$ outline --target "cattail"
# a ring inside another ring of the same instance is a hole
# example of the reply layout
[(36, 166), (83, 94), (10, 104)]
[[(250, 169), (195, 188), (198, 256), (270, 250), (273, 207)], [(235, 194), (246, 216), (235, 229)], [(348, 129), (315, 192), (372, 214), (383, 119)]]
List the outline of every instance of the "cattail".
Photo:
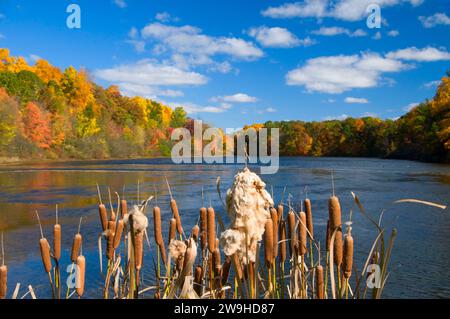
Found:
[(123, 199), (124, 200), (121, 200), (120, 210), (121, 214), (121, 218), (123, 219), (127, 214), (128, 216), (127, 201)]
[(207, 228), (207, 209), (204, 207), (203, 206), (200, 210), (200, 231), (202, 232), (206, 232)]
[(80, 298), (84, 295), (85, 283), (85, 274), (86, 264), (85, 257), (81, 255), (79, 256), (78, 256), (76, 261), (77, 269), (76, 294), (77, 293)]
[(108, 221), (107, 212), (106, 208), (104, 204), (100, 204), (99, 207), (99, 213), (100, 219), (102, 226), (103, 231), (107, 231), (106, 230), (108, 226)]
[(82, 237), (80, 233), (77, 233), (74, 237), (71, 253), (71, 259), (72, 263), (75, 263), (77, 260), (82, 242)]
[(334, 261), (337, 266), (339, 266), (342, 264), (343, 258), (343, 245), (342, 230), (338, 229), (340, 230), (336, 231), (334, 245)]
[(281, 204), (279, 204), (277, 208), (277, 213), (279, 222), (281, 222), (281, 221), (283, 218), (284, 206)]
[(347, 279), (351, 277), (353, 263), (354, 243), (353, 236), (352, 238), (351, 231), (351, 227), (348, 227), (347, 232), (344, 237), (343, 259), (343, 269), (344, 277)]
[(206, 248), (207, 242), (207, 236), (206, 232), (201, 232), (200, 239), (200, 243), (201, 249), (203, 252)]
[(143, 254), (143, 240), (144, 234), (143, 232), (139, 232), (134, 235), (134, 245), (135, 263), (135, 267), (138, 271), (142, 268)]
[(316, 276), (316, 285), (317, 299), (324, 299), (324, 271), (323, 266), (319, 265), (316, 268), (315, 274)]
[(173, 218), (170, 220), (169, 231), (168, 245), (173, 240), (175, 240), (176, 236), (176, 220), (177, 219)]
[(233, 254), (235, 255), (232, 255), (232, 260), (236, 267), (236, 275), (239, 280), (242, 280), (243, 276), (243, 273), (241, 264), (239, 260), (239, 258), (237, 254)]
[(108, 221), (108, 230), (113, 233), (115, 232), (116, 228), (116, 222), (112, 220)]
[(222, 267), (222, 285), (224, 285), (227, 283), (230, 270), (231, 264), (231, 257), (227, 256), (225, 261)]
[(57, 224), (55, 224), (54, 227), (54, 238), (53, 243), (54, 257), (56, 261), (59, 261), (61, 256), (61, 225)]
[(2, 265), (1, 267), (0, 265), (0, 299), (5, 299), (7, 294), (7, 276), (8, 270), (6, 265)]
[(107, 243), (106, 248), (106, 256), (108, 260), (112, 260), (114, 257), (114, 234), (111, 230), (107, 235), (106, 238)]
[(219, 248), (217, 248), (214, 250), (213, 257), (213, 265), (215, 273), (216, 276), (220, 275), (221, 265), (221, 257)]
[(207, 219), (208, 243), (208, 247), (209, 251), (212, 255), (213, 251), (214, 253), (216, 241), (215, 226), (215, 213), (214, 208), (210, 207), (207, 210)]
[(271, 217), (273, 225), (273, 256), (275, 260), (278, 255), (278, 228), (279, 222), (277, 210), (275, 208), (271, 208), (270, 213), (271, 211)]
[(265, 225), (264, 239), (265, 255), (265, 262), (267, 267), (271, 267), (273, 262), (273, 254), (274, 256), (273, 250), (274, 246), (273, 235), (273, 224), (272, 219), (267, 219)]
[(297, 245), (297, 237), (295, 231), (295, 226), (296, 222), (295, 219), (295, 215), (291, 210), (288, 214), (288, 236), (290, 240), (289, 250), (290, 252), (290, 256), (294, 256), (293, 255), (294, 250)]
[(198, 296), (201, 296), (202, 288), (203, 269), (199, 264), (198, 266), (196, 266), (194, 274), (194, 289)]
[(283, 264), (285, 262), (286, 258), (286, 223), (283, 219), (280, 224), (280, 260)]
[(170, 204), (172, 210), (173, 216), (176, 220), (177, 232), (181, 235), (183, 234), (183, 230), (180, 216), (177, 205), (175, 199), (171, 199)]
[(336, 229), (334, 244), (334, 261), (337, 266), (340, 266), (342, 262), (343, 254), (342, 232), (341, 225), (341, 209), (340, 205), (339, 200), (336, 196), (332, 196), (329, 200), (329, 210), (330, 232), (330, 237)]
[(41, 238), (39, 242), (40, 246), (40, 251), (42, 260), (44, 267), (46, 273), (49, 273), (52, 269), (51, 259), (50, 254), (50, 246), (46, 238)]
[(298, 241), (298, 247), (299, 255), (302, 256), (306, 254), (307, 250), (307, 233), (306, 220), (306, 216), (305, 212), (300, 212), (299, 215), (298, 236), (299, 236)]
[(306, 225), (309, 233), (308, 234), (308, 238), (309, 236), (310, 240), (313, 240), (314, 236), (314, 232), (313, 221), (312, 212), (311, 203), (310, 199), (305, 199), (304, 203), (306, 216)]
[(198, 225), (195, 225), (192, 230), (192, 235), (193, 239), (197, 242), (198, 241), (199, 233), (200, 230)]
[(164, 244), (163, 241), (161, 223), (161, 212), (159, 207), (155, 206), (153, 210), (154, 228), (154, 234), (156, 243), (160, 246)]
[(116, 249), (120, 244), (121, 239), (123, 232), (124, 227), (124, 223), (123, 219), (120, 219), (117, 224), (116, 233), (115, 232), (114, 243), (114, 249)]

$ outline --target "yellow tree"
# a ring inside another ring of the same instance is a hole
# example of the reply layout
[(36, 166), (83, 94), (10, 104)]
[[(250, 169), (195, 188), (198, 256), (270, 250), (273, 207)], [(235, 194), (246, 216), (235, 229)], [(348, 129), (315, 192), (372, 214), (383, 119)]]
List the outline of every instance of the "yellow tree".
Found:
[(50, 81), (54, 81), (58, 84), (60, 83), (63, 75), (59, 68), (52, 66), (48, 61), (41, 59), (36, 62), (36, 63), (33, 68), (33, 71), (40, 77), (43, 82), (47, 83)]
[(71, 113), (81, 112), (85, 110), (88, 105), (92, 105), (95, 112), (95, 98), (94, 98), (92, 85), (85, 71), (76, 72), (78, 71), (71, 66), (65, 70), (61, 83), (64, 92), (68, 100), (70, 105), (72, 106)]

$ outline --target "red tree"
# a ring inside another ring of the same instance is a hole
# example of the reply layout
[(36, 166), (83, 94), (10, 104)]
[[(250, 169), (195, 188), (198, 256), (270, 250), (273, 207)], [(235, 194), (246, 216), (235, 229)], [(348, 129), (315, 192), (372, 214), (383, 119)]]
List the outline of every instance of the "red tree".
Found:
[(29, 102), (25, 107), (23, 111), (22, 117), (24, 134), (28, 139), (36, 144), (43, 149), (47, 149), (50, 147), (52, 139), (51, 135), (51, 131), (49, 118), (46, 113), (41, 110), (35, 103)]

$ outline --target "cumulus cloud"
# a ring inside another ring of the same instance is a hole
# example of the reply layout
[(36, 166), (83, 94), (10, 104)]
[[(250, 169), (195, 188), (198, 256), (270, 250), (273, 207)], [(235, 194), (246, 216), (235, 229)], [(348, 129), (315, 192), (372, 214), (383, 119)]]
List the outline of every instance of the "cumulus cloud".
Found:
[(265, 26), (255, 28), (251, 28), (248, 32), (249, 35), (253, 37), (264, 47), (287, 48), (294, 47), (302, 45), (310, 45), (314, 42), (309, 38), (301, 40), (287, 29), (278, 27), (274, 27), (270, 28)]
[(114, 0), (114, 2), (119, 8), (123, 8), (127, 7), (127, 2), (126, 4), (125, 0)]
[(367, 7), (371, 4), (377, 4), (381, 7), (389, 7), (405, 3), (409, 3), (413, 6), (419, 6), (424, 0), (339, 0), (335, 1), (327, 0), (306, 0), (301, 2), (288, 3), (275, 7), (270, 7), (260, 13), (264, 16), (274, 18), (315, 18), (319, 19), (327, 17), (339, 19), (347, 21), (359, 21), (367, 15)]
[(201, 105), (194, 103), (188, 102), (184, 102), (186, 103), (167, 103), (170, 105), (174, 107), (183, 107), (185, 111), (189, 114), (208, 113), (222, 113), (228, 111), (231, 106), (228, 104), (224, 103), (217, 105)]
[(446, 60), (450, 60), (450, 54), (446, 51), (442, 50), (429, 46), (422, 49), (419, 49), (415, 47), (411, 47), (387, 53), (387, 58), (413, 61), (424, 62), (429, 62)]
[(364, 98), (348, 97), (346, 98), (345, 99), (345, 103), (350, 104), (367, 104), (369, 103), (368, 99)]
[(156, 14), (155, 19), (161, 22), (166, 23), (164, 22), (174, 21), (178, 21), (178, 18), (174, 18), (167, 12), (160, 12)]
[(239, 38), (231, 37), (215, 37), (206, 35), (202, 33), (201, 29), (188, 25), (179, 27), (167, 25), (159, 23), (152, 23), (141, 29), (141, 34), (144, 39), (158, 41), (160, 45), (176, 53), (189, 55), (209, 61), (211, 56), (218, 55), (225, 55), (244, 60), (252, 60), (257, 59), (263, 56), (263, 52), (252, 43)]
[(320, 29), (312, 31), (312, 34), (324, 36), (329, 36), (346, 35), (352, 37), (359, 37), (366, 36), (367, 34), (364, 30), (360, 29), (357, 29), (357, 30), (353, 32), (346, 28), (340, 27), (321, 27)]
[(321, 92), (335, 94), (358, 88), (369, 88), (378, 86), (384, 73), (389, 73), (398, 72), (408, 68), (403, 62), (390, 58), (383, 57), (376, 53), (368, 53), (357, 55), (343, 55), (324, 57), (319, 57), (307, 60), (305, 64), (302, 66), (290, 71), (286, 76), (286, 84), (293, 86), (300, 86), (305, 87), (308, 92)]
[(403, 110), (403, 111), (408, 112), (410, 111), (419, 105), (421, 103), (415, 102), (413, 103), (411, 103), (404, 107)]
[(400, 34), (398, 30), (392, 30), (388, 32), (388, 36), (392, 37), (396, 37), (400, 35), (398, 34)]
[(237, 93), (237, 94), (226, 96), (220, 96), (212, 98), (211, 101), (215, 102), (220, 101), (231, 103), (254, 103), (258, 101), (257, 97), (250, 96), (244, 93)]
[(179, 96), (183, 94), (179, 91), (163, 89), (165, 90), (160, 89), (161, 86), (196, 86), (205, 84), (209, 81), (204, 75), (194, 72), (182, 70), (174, 66), (168, 65), (160, 64), (152, 60), (141, 60), (136, 63), (120, 65), (112, 68), (102, 69), (95, 70), (93, 74), (97, 78), (119, 86), (127, 95), (140, 95), (148, 97), (159, 96)]
[(328, 116), (322, 119), (325, 121), (340, 120), (344, 120), (350, 117), (346, 114), (342, 114), (340, 115), (332, 116)]
[(431, 81), (424, 84), (423, 86), (426, 88), (434, 88), (440, 85), (441, 81), (437, 80), (433, 81)]
[(427, 17), (425, 16), (421, 16), (420, 15), (419, 20), (425, 28), (432, 28), (438, 25), (450, 25), (450, 17), (449, 17), (444, 13), (437, 13), (435, 14)]

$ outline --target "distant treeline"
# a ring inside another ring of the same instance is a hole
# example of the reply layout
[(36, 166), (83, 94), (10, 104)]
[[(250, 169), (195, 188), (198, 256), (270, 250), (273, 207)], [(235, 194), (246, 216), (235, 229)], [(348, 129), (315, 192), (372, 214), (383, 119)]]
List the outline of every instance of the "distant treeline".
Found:
[[(10, 57), (9, 50), (0, 48), (0, 158), (39, 159), (64, 159), (68, 158), (85, 159), (120, 158), (155, 156), (169, 156), (173, 143), (170, 138), (174, 128), (184, 127), (193, 132), (193, 120), (189, 118), (183, 108), (179, 107), (174, 109), (153, 100), (140, 97), (127, 97), (120, 94), (118, 87), (114, 86), (105, 89), (92, 82), (85, 71), (70, 67), (62, 71), (41, 58), (31, 67), (23, 57)], [(341, 121), (307, 122), (296, 121), (282, 122), (269, 122), (250, 126), (257, 128), (280, 127), (280, 154), (290, 156), (360, 156), (407, 159), (440, 162), (450, 162), (450, 77), (443, 78), (434, 98), (419, 105), (397, 120), (382, 120), (371, 117), (356, 119), (351, 118)], [(204, 125), (203, 130), (209, 126)]]
[(318, 122), (287, 121), (277, 122), (270, 121), (263, 124), (255, 124), (244, 128), (253, 127), (257, 129), (262, 127), (271, 128), (280, 128), (280, 154), (286, 156), (344, 156), (394, 158), (436, 162), (450, 162), (450, 79), (449, 75), (443, 78), (433, 99), (422, 103), (397, 120), (381, 120), (373, 117), (357, 118), (348, 118), (344, 120), (337, 120)]

